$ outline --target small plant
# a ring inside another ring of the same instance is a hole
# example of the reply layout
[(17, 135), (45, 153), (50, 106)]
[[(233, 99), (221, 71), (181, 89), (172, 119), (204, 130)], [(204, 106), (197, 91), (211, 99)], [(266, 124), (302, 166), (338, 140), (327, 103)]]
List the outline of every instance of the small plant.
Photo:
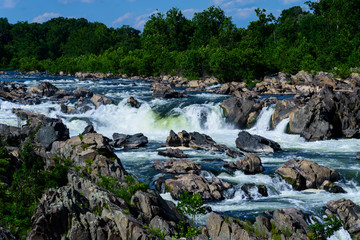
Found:
[(337, 217), (333, 215), (329, 215), (324, 219), (324, 223), (317, 222), (317, 223), (309, 225), (309, 229), (311, 233), (308, 234), (308, 237), (312, 240), (324, 240), (331, 236), (342, 227), (342, 222)]
[(83, 141), (83, 135), (81, 133), (77, 136), (80, 138), (80, 141)]
[(179, 236), (181, 237), (185, 237), (187, 239), (191, 240), (197, 235), (201, 233), (201, 231), (195, 227), (187, 225), (184, 221), (180, 221), (177, 225), (177, 226), (179, 230), (179, 235), (180, 236), (176, 235), (173, 237), (176, 239), (178, 239)]
[(164, 230), (159, 227), (155, 227), (151, 225), (148, 227), (145, 225), (142, 227), (149, 232), (150, 236), (152, 236), (162, 240), (168, 235), (165, 231), (166, 230)]
[(196, 224), (196, 216), (206, 214), (206, 210), (203, 205), (203, 201), (201, 195), (199, 194), (189, 194), (189, 192), (185, 191), (184, 194), (180, 195), (180, 200), (177, 205), (177, 209), (178, 209), (180, 213), (185, 214), (191, 215), (192, 219), (192, 224), (194, 228)]

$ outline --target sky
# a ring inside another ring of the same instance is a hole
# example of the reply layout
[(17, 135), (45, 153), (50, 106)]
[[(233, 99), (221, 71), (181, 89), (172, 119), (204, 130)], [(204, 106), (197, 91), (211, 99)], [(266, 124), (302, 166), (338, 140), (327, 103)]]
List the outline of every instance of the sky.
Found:
[(56, 17), (77, 18), (85, 18), (91, 22), (100, 22), (105, 24), (109, 27), (119, 28), (123, 25), (129, 25), (137, 29), (142, 30), (145, 23), (148, 19), (150, 15), (158, 11), (164, 13), (173, 7), (180, 9), (185, 16), (189, 19), (193, 18), (194, 13), (202, 11), (213, 5), (218, 6), (225, 11), (226, 16), (231, 16), (233, 21), (237, 27), (247, 27), (250, 22), (257, 19), (254, 9), (258, 8), (262, 9), (266, 9), (267, 13), (273, 13), (277, 18), (283, 9), (287, 9), (293, 6), (304, 6), (304, 0), (0, 0), (0, 17), (4, 17), (8, 19), (10, 23), (15, 23), (19, 21), (36, 22), (41, 23)]

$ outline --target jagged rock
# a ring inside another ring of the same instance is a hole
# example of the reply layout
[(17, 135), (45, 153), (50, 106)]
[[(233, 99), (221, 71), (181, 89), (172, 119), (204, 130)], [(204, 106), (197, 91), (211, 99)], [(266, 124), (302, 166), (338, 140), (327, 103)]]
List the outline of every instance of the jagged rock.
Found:
[(254, 199), (254, 197), (258, 197), (260, 195), (264, 197), (267, 197), (268, 195), (267, 189), (264, 185), (260, 184), (261, 185), (249, 184), (245, 184), (241, 186), (241, 190), (250, 198), (248, 199)]
[(146, 145), (148, 142), (148, 138), (141, 133), (139, 133), (132, 135), (128, 135), (124, 134), (114, 133), (113, 136), (114, 143), (113, 144), (114, 147), (118, 147), (126, 149), (135, 149), (146, 146)]
[(139, 108), (141, 105), (137, 100), (137, 99), (131, 96), (130, 96), (128, 100), (127, 101), (128, 104), (130, 104), (130, 106), (135, 108)]
[(80, 88), (78, 88), (74, 90), (73, 93), (74, 97), (78, 98), (83, 97), (83, 98), (92, 97), (93, 95), (94, 94), (90, 91), (86, 89)]
[(256, 135), (252, 135), (246, 131), (242, 131), (238, 133), (238, 137), (236, 140), (236, 146), (241, 150), (246, 152), (261, 153), (273, 153), (276, 151), (281, 151), (281, 148), (279, 144), (273, 141), (263, 137)]
[(329, 212), (333, 214), (337, 214), (342, 222), (345, 229), (352, 235), (353, 239), (360, 239), (360, 206), (355, 204), (355, 203), (348, 199), (338, 199), (340, 200), (336, 200), (327, 202), (326, 206)]
[(302, 70), (299, 72), (294, 76), (292, 76), (292, 78), (295, 82), (299, 82), (312, 83), (314, 78), (313, 75)]
[(187, 155), (185, 154), (184, 153), (181, 149), (175, 148), (167, 148), (166, 151), (159, 151), (158, 154), (162, 156), (179, 158), (187, 158)]
[(8, 230), (3, 228), (4, 227), (0, 226), (0, 239), (3, 240), (16, 240), (15, 236)]
[(163, 161), (157, 160), (153, 162), (153, 166), (155, 169), (164, 173), (178, 174), (187, 173), (195, 174), (199, 174), (201, 170), (201, 166), (195, 162), (184, 159), (177, 159), (179, 160), (174, 159), (170, 159), (165, 162)]
[(127, 174), (118, 158), (113, 152), (108, 139), (100, 134), (96, 133), (88, 133), (83, 135), (74, 137), (63, 142), (54, 142), (52, 147), (51, 152), (62, 158), (66, 159), (67, 158), (71, 160), (74, 165), (79, 166), (85, 168), (89, 168), (88, 174), (95, 177), (99, 174), (113, 177), (122, 178), (127, 175)]
[(21, 85), (16, 85), (9, 82), (1, 82), (0, 85), (0, 98), (5, 100), (8, 101), (14, 102), (29, 103), (34, 103), (38, 101), (27, 101), (25, 100), (26, 96), (26, 94), (25, 94), (27, 90), (25, 86)]
[(277, 101), (275, 106), (273, 115), (271, 117), (271, 126), (273, 129), (284, 119), (288, 118), (290, 114), (298, 109), (301, 105), (301, 101), (297, 99), (292, 98), (288, 98), (280, 101)]
[(246, 83), (244, 82), (229, 82), (231, 83), (226, 83), (221, 86), (219, 90), (216, 91), (217, 94), (233, 94), (237, 91), (240, 91), (241, 93), (242, 89), (246, 86)]
[(230, 162), (226, 165), (223, 167), (228, 167), (232, 169), (235, 169), (244, 171), (245, 174), (253, 174), (260, 173), (264, 172), (264, 169), (262, 165), (260, 157), (257, 156), (257, 155), (250, 153), (249, 153), (245, 155), (245, 156), (242, 160), (238, 160), (234, 163), (235, 162)]
[(21, 131), (23, 130), (19, 127), (17, 127), (9, 126), (4, 124), (0, 124), (0, 135), (9, 146), (19, 146), (21, 142), (25, 140), (28, 135), (28, 133)]
[(87, 125), (82, 133), (82, 135), (84, 135), (88, 133), (96, 133), (96, 132), (93, 125), (88, 125), (88, 127)]
[(171, 195), (174, 199), (179, 199), (179, 196), (185, 192), (183, 191), (187, 191), (191, 193), (199, 193), (204, 200), (220, 200), (224, 199), (222, 192), (227, 189), (231, 188), (232, 184), (223, 181), (216, 177), (213, 177), (212, 180), (208, 180), (203, 177), (193, 174), (181, 174), (165, 180), (165, 188), (170, 191)]
[(242, 97), (232, 97), (228, 99), (223, 101), (220, 106), (224, 109), (227, 122), (233, 123), (233, 124), (241, 129), (248, 128), (252, 127), (255, 124), (257, 116), (258, 116), (263, 106), (262, 102), (250, 95), (246, 95)]
[(277, 229), (283, 232), (287, 232), (291, 234), (291, 237), (288, 239), (308, 239), (307, 237), (307, 233), (309, 233), (308, 225), (301, 211), (295, 208), (285, 208), (283, 209), (278, 209), (273, 212), (271, 221)]
[(294, 189), (299, 190), (309, 189), (311, 188), (328, 190), (326, 188), (326, 183), (323, 185), (326, 180), (333, 182), (340, 180), (340, 175), (336, 170), (319, 165), (317, 163), (302, 159), (291, 159), (274, 172), (278, 174), (294, 187)]
[(32, 98), (37, 97), (50, 97), (54, 95), (59, 89), (50, 83), (48, 82), (42, 82), (40, 85), (31, 87), (31, 88), (27, 90), (26, 95)]
[(153, 90), (152, 96), (156, 98), (181, 98), (186, 97), (186, 94), (180, 91), (175, 90), (170, 87), (171, 86), (160, 84), (156, 84), (152, 86), (152, 90)]
[(95, 106), (97, 108), (98, 108), (102, 105), (114, 104), (112, 100), (102, 95), (98, 94), (93, 94), (93, 95), (90, 100)]
[(22, 120), (26, 120), (29, 124), (22, 127), (21, 132), (27, 136), (28, 136), (37, 129), (37, 132), (34, 139), (35, 143), (39, 144), (45, 147), (46, 150), (50, 150), (52, 145), (54, 141), (66, 141), (69, 137), (69, 130), (66, 126), (60, 119), (55, 119), (47, 117), (44, 115), (31, 112), (20, 109), (13, 109), (13, 113), (14, 113)]
[(232, 157), (237, 157), (242, 155), (242, 153), (229, 149), (226, 145), (221, 144), (217, 144), (210, 136), (196, 132), (191, 132), (189, 133), (184, 130), (180, 132), (177, 134), (173, 131), (171, 129), (170, 134), (167, 138), (166, 142), (166, 146), (173, 147), (189, 147), (203, 150), (224, 152), (228, 155)]
[(68, 114), (73, 114), (77, 113), (77, 112), (76, 108), (75, 108), (71, 106), (66, 106), (66, 105), (62, 103), (61, 102), (60, 107), (61, 112)]

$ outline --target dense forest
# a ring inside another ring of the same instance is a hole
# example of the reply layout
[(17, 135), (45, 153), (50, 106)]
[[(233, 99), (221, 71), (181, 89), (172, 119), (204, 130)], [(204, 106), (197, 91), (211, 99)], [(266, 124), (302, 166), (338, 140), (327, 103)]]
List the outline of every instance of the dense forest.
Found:
[(180, 75), (192, 79), (213, 75), (223, 81), (247, 81), (260, 78), (266, 74), (282, 71), (294, 73), (300, 70), (313, 71), (330, 71), (339, 76), (346, 76), (352, 68), (360, 67), (360, 0), (321, 0), (316, 2), (306, 1), (309, 12), (298, 6), (283, 10), (278, 19), (263, 9), (255, 9), (258, 20), (250, 22), (247, 28), (237, 28), (233, 23), (231, 17), (227, 17), (222, 9), (213, 6), (201, 12), (196, 13), (191, 20), (187, 19), (179, 9), (173, 8), (166, 12), (153, 14), (146, 23), (142, 32), (126, 25), (115, 29), (98, 22), (92, 23), (84, 19), (54, 18), (42, 24), (22, 22), (10, 24), (6, 18), (0, 18), (0, 69), (36, 70), (57, 73), (61, 71), (68, 73), (83, 71), (133, 75), (156, 76), (163, 74)]

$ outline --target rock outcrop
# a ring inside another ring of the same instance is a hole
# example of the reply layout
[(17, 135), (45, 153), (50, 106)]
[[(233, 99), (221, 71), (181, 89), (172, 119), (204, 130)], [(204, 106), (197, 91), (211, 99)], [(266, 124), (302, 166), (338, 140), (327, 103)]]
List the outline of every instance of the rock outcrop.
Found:
[(170, 86), (161, 84), (154, 84), (152, 87), (153, 92), (152, 95), (153, 97), (158, 98), (181, 98), (186, 97), (186, 95), (185, 93), (171, 88)]
[(241, 170), (246, 174), (253, 174), (260, 173), (264, 172), (264, 169), (262, 165), (261, 159), (257, 155), (250, 153), (249, 153), (245, 155), (245, 156), (242, 160), (238, 160), (234, 163), (235, 162), (230, 162), (224, 167), (228, 167), (232, 169)]
[(170, 159), (165, 162), (163, 161), (157, 160), (153, 162), (153, 166), (155, 169), (164, 173), (177, 174), (183, 174), (188, 173), (195, 174), (199, 174), (201, 170), (201, 166), (195, 162), (184, 159)]
[(327, 202), (326, 206), (327, 210), (327, 213), (333, 214), (337, 214), (342, 222), (345, 229), (352, 235), (353, 239), (360, 239), (360, 206), (355, 204), (355, 203), (348, 199), (338, 199), (340, 200), (336, 200)]
[(171, 129), (170, 134), (167, 138), (166, 142), (166, 146), (173, 147), (189, 147), (202, 150), (213, 151), (225, 152), (229, 156), (234, 158), (243, 155), (239, 152), (237, 152), (230, 149), (225, 145), (221, 144), (217, 144), (210, 136), (196, 132), (189, 132), (189, 133), (184, 130), (182, 131), (177, 134), (172, 130)]
[(124, 134), (114, 133), (113, 136), (113, 143), (112, 143), (114, 147), (117, 147), (125, 149), (135, 149), (146, 146), (146, 145), (148, 142), (148, 138), (141, 133), (139, 133), (132, 135), (128, 135)]
[(294, 189), (299, 190), (312, 189), (310, 188), (318, 189), (322, 189), (333, 192), (343, 192), (342, 188), (332, 184), (340, 179), (340, 175), (336, 170), (323, 166), (311, 161), (302, 159), (291, 159), (274, 172), (278, 174), (294, 187)]
[(31, 88), (27, 90), (26, 95), (32, 98), (37, 97), (41, 98), (44, 97), (50, 97), (54, 95), (59, 89), (50, 83), (48, 82), (42, 82), (40, 85), (31, 87)]
[(246, 152), (259, 153), (273, 153), (277, 151), (281, 151), (281, 148), (279, 144), (273, 141), (263, 137), (256, 135), (252, 135), (246, 131), (243, 131), (239, 132), (238, 137), (235, 142), (236, 142), (236, 146), (241, 150)]

